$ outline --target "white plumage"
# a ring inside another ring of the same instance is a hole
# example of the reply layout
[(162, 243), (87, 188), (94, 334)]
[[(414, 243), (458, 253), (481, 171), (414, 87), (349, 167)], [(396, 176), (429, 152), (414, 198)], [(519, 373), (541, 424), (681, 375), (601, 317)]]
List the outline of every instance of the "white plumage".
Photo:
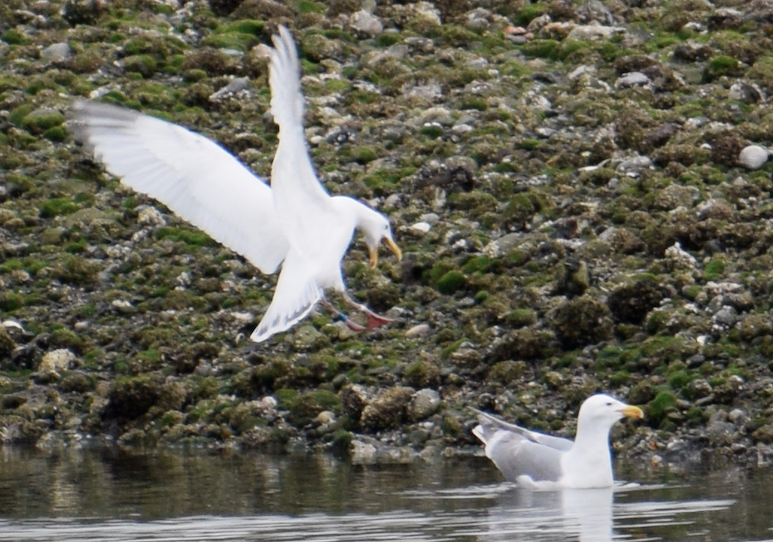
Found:
[[(331, 197), (317, 179), (307, 148), (303, 128), (303, 98), (300, 87), (300, 66), (292, 36), (286, 28), (280, 27), (270, 58), (271, 113), (279, 127), (279, 143), (272, 166), (271, 188), (215, 142), (179, 126), (120, 107), (88, 101), (77, 101), (73, 108), (70, 125), (75, 135), (110, 172), (131, 188), (159, 200), (181, 217), (244, 257), (264, 273), (272, 273), (282, 266), (272, 301), (250, 339), (260, 342), (279, 332), (287, 330), (310, 313), (328, 288), (341, 292), (347, 303), (367, 314), (369, 328), (389, 321), (350, 299), (346, 294), (340, 263), (357, 227), (362, 230), (369, 249), (371, 266), (376, 264), (378, 246), (382, 239), (399, 258), (402, 254), (393, 239), (389, 222), (386, 217), (360, 202), (345, 196)], [(341, 315), (350, 327), (358, 330), (363, 328)]]

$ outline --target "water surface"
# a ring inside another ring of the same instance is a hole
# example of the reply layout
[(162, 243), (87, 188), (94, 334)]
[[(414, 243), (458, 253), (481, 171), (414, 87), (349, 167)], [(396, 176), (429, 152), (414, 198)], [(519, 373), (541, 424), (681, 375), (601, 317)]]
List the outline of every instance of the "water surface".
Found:
[(773, 540), (773, 471), (726, 471), (681, 478), (654, 478), (617, 468), (626, 478), (639, 482), (610, 490), (524, 491), (502, 483), (498, 472), (484, 457), (404, 465), (358, 466), (327, 456), (270, 456), (243, 452), (126, 454), (116, 451), (89, 451), (67, 450), (53, 454), (24, 449), (0, 448), (0, 540), (131, 541), (238, 541), (469, 541), (540, 540), (603, 542), (608, 540), (721, 541)]

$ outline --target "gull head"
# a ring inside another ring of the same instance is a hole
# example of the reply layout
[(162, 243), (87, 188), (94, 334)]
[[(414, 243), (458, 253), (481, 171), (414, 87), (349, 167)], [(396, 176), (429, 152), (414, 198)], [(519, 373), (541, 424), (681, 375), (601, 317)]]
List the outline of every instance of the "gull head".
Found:
[(364, 235), (365, 240), (369, 253), (369, 260), (371, 267), (376, 267), (378, 260), (378, 249), (382, 240), (395, 255), (399, 261), (402, 257), (401, 250), (394, 241), (389, 221), (385, 216), (374, 210), (367, 208), (367, 212), (365, 212), (361, 215), (359, 225)]
[(578, 424), (586, 424), (604, 427), (608, 429), (616, 422), (624, 417), (639, 418), (643, 418), (643, 412), (639, 407), (628, 405), (619, 401), (608, 395), (602, 394), (598, 394), (590, 397), (581, 406), (578, 418)]

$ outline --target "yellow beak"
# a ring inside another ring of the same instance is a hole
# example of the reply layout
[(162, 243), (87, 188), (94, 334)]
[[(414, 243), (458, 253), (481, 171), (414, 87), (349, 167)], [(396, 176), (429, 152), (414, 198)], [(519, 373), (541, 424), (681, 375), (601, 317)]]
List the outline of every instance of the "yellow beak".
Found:
[(635, 406), (627, 405), (620, 411), (625, 415), (623, 416), (640, 419), (643, 418), (643, 412), (640, 408)]
[[(384, 242), (389, 248), (396, 256), (399, 262), (402, 258), (402, 254), (401, 250), (391, 238), (383, 237)], [(369, 250), (369, 258), (371, 267), (375, 267), (378, 262), (378, 247)]]

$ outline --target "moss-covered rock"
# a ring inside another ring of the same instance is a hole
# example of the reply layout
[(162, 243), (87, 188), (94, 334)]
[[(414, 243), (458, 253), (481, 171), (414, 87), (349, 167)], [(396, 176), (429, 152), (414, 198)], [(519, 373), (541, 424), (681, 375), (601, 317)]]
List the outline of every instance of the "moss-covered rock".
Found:
[(415, 391), (413, 388), (405, 387), (394, 387), (384, 391), (367, 404), (362, 411), (360, 419), (360, 424), (364, 431), (369, 432), (375, 432), (380, 430), (399, 427), (406, 419), (408, 406)]
[(561, 306), (556, 310), (551, 322), (551, 326), (554, 330), (557, 337), (566, 348), (574, 348), (596, 343), (609, 339), (612, 334), (612, 328), (611, 313), (605, 304), (589, 296), (584, 296), (569, 301)]

